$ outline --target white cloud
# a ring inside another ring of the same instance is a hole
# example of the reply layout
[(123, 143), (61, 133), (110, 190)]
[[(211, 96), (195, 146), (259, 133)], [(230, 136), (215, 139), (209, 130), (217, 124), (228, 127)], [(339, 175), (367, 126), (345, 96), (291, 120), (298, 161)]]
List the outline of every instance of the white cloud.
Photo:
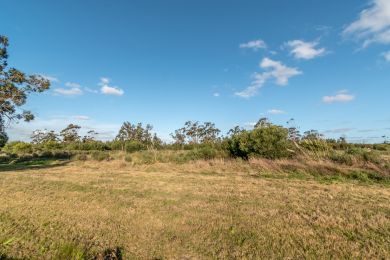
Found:
[(213, 94), (214, 97), (219, 97), (220, 95), (220, 93), (216, 92), (214, 93)]
[(330, 103), (340, 102), (344, 103), (352, 101), (355, 99), (355, 96), (350, 94), (348, 94), (346, 90), (342, 90), (344, 91), (337, 92), (339, 93), (333, 96), (324, 96), (322, 99), (323, 102), (325, 103), (332, 104)]
[(316, 48), (319, 43), (317, 42), (307, 42), (300, 40), (294, 40), (292, 41), (288, 41), (285, 45), (290, 48), (290, 53), (297, 59), (304, 59), (308, 60), (321, 56), (325, 54), (326, 50), (325, 48)]
[(276, 109), (271, 109), (267, 111), (268, 114), (277, 115), (281, 114), (285, 114), (286, 112), (282, 110)]
[(72, 88), (68, 89), (62, 88), (57, 88), (55, 89), (54, 90), (55, 94), (59, 95), (63, 95), (70, 96), (79, 95), (83, 94), (83, 91), (79, 88)]
[(111, 86), (109, 86), (110, 80), (107, 78), (101, 77), (99, 85), (101, 86), (101, 90), (100, 88), (102, 94), (113, 95), (122, 96), (124, 93), (125, 92), (121, 89), (117, 87)]
[(54, 82), (59, 82), (59, 79), (55, 77), (47, 75), (41, 74), (39, 74), (41, 77), (47, 80), (48, 80), (53, 83)]
[(69, 82), (67, 82), (66, 81), (65, 86), (69, 88), (58, 88), (54, 89), (55, 96), (56, 95), (61, 95), (70, 96), (81, 95), (83, 94), (83, 90), (81, 89), (81, 85), (77, 83)]
[(74, 118), (74, 119), (82, 121), (90, 120), (90, 117), (83, 115), (77, 115), (72, 117)]
[(70, 82), (66, 82), (65, 85), (66, 87), (75, 88), (81, 88), (81, 85), (77, 83)]
[(303, 73), (296, 68), (288, 67), (280, 62), (268, 58), (264, 58), (260, 64), (260, 68), (268, 71), (260, 73), (255, 73), (253, 76), (254, 80), (252, 81), (251, 85), (244, 90), (240, 92), (236, 92), (235, 95), (245, 98), (249, 98), (257, 94), (259, 88), (261, 88), (269, 79), (274, 79), (277, 85), (284, 86), (288, 84), (289, 78), (302, 74)]
[(267, 47), (265, 42), (263, 40), (259, 39), (258, 40), (248, 41), (250, 42), (240, 44), (239, 48), (240, 47), (241, 48), (254, 49), (252, 50), (257, 51), (259, 49), (265, 49)]
[(382, 55), (386, 61), (390, 62), (390, 51), (386, 51), (388, 52), (384, 52)]
[(97, 90), (86, 87), (83, 89), (87, 92), (91, 93), (95, 93), (95, 94), (100, 92)]
[(358, 19), (346, 27), (343, 32), (344, 36), (351, 36), (359, 40), (363, 40), (363, 47), (367, 47), (369, 45), (373, 43), (390, 44), (390, 0), (370, 0), (370, 6), (362, 11)]

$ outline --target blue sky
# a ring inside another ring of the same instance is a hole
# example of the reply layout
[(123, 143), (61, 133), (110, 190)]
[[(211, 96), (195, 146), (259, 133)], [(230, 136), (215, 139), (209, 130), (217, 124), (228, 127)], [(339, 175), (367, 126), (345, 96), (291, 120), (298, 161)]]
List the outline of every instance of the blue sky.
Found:
[(301, 0), (290, 1), (282, 0), (244, 1), (220, 0), (111, 1), (95, 0), (76, 1), (22, 0), (17, 1), (5, 0), (1, 3), (2, 13), (0, 32), (10, 38), (9, 64), (28, 73), (37, 73), (52, 79), (51, 91), (31, 97), (25, 107), (36, 114), (35, 122), (14, 124), (8, 131), (12, 139), (27, 139), (33, 130), (43, 128), (58, 130), (70, 122), (77, 123), (86, 129), (94, 129), (101, 133), (100, 139), (113, 138), (123, 121), (151, 123), (162, 138), (168, 139), (169, 134), (189, 120), (212, 121), (225, 132), (234, 125), (249, 126), (260, 117), (267, 117), (277, 124), (283, 124), (292, 117), (302, 131), (315, 128), (330, 137), (347, 136), (350, 140), (362, 142), (380, 142), (382, 134), (390, 136), (390, 2), (386, 0), (335, 0), (323, 1)]

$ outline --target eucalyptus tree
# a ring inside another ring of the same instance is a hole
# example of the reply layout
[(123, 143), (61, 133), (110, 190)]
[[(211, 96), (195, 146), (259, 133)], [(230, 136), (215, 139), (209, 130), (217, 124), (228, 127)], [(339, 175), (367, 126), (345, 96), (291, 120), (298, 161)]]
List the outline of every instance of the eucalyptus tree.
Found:
[(0, 147), (3, 142), (8, 139), (4, 129), (12, 122), (15, 121), (23, 120), (28, 122), (34, 119), (34, 115), (30, 111), (24, 110), (21, 107), (26, 103), (28, 95), (35, 92), (40, 93), (50, 88), (50, 81), (39, 75), (28, 75), (15, 68), (8, 68), (8, 51), (7, 49), (9, 45), (8, 38), (0, 35)]
[(73, 124), (69, 124), (67, 127), (60, 132), (60, 136), (62, 137), (62, 141), (65, 143), (69, 143), (76, 142), (80, 141), (80, 137), (78, 132), (81, 127), (78, 125)]

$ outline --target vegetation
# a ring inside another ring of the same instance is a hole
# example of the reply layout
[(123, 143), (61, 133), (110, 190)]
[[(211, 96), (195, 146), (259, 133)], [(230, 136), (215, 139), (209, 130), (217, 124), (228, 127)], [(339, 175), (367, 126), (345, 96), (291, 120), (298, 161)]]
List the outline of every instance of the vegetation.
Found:
[[(376, 179), (381, 176), (373, 171), (362, 171), (329, 162), (255, 159), (244, 161), (238, 159), (229, 161), (213, 160), (192, 162), (181, 164), (174, 163), (146, 165), (135, 165), (117, 160), (97, 162), (73, 162), (65, 165), (47, 164), (40, 168), (21, 168), (8, 169), (0, 175), (0, 255), (20, 259), (117, 259), (103, 257), (107, 255), (120, 255), (125, 259), (167, 259), (190, 258), (201, 259), (216, 258), (221, 259), (328, 258), (343, 259), (347, 258), (386, 259), (390, 257), (389, 224), (390, 201), (389, 185)], [(127, 154), (135, 157), (138, 153)]]
[(18, 120), (32, 121), (33, 113), (21, 109), (30, 93), (46, 91), (50, 83), (39, 75), (28, 75), (7, 66), (7, 37), (0, 37), (0, 259), (16, 258), (91, 259), (103, 259), (226, 258), (374, 258), (385, 259), (390, 257), (389, 225), (390, 145), (387, 140), (382, 144), (354, 144), (341, 137), (337, 140), (327, 139), (314, 129), (301, 133), (292, 118), (286, 126), (276, 125), (262, 117), (251, 130), (236, 126), (225, 135), (211, 122), (188, 121), (171, 135), (173, 143), (164, 143), (148, 124), (124, 122), (115, 138), (109, 141), (101, 141), (97, 132), (90, 130), (82, 137), (80, 125), (70, 124), (61, 131), (38, 129), (31, 134), (31, 142), (8, 141), (6, 126)]
[(8, 44), (8, 38), (0, 35), (0, 148), (4, 145), (8, 139), (5, 130), (6, 125), (13, 121), (20, 120), (30, 121), (34, 119), (34, 115), (30, 111), (22, 110), (20, 112), (20, 107), (24, 105), (26, 102), (28, 94), (35, 92), (42, 92), (48, 89), (50, 85), (49, 81), (38, 75), (28, 75), (14, 68), (8, 68), (8, 62), (7, 64), (8, 54), (7, 50)]

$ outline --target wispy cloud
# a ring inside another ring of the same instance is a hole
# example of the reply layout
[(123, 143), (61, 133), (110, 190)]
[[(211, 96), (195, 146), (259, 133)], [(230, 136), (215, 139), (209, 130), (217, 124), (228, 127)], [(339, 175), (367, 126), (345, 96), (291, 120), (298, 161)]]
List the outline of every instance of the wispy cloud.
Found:
[(81, 115), (77, 115), (72, 117), (76, 120), (78, 120), (83, 121), (90, 120), (90, 117), (89, 116)]
[(71, 82), (66, 82), (65, 85), (66, 87), (75, 88), (81, 88), (81, 85), (77, 83)]
[(220, 93), (216, 92), (212, 94), (214, 95), (212, 96), (216, 97), (220, 97)]
[(248, 41), (250, 42), (240, 44), (239, 47), (243, 49), (251, 49), (255, 51), (257, 51), (259, 49), (263, 49), (267, 48), (267, 46), (265, 42), (263, 40), (259, 39), (258, 40)]
[(54, 89), (55, 96), (56, 95), (60, 95), (71, 96), (82, 95), (83, 93), (82, 87), (80, 84), (72, 82), (66, 82), (65, 85), (68, 88), (58, 88)]
[(335, 128), (337, 129), (332, 129), (324, 131), (324, 133), (328, 133), (341, 134), (349, 132), (355, 129), (353, 128)]
[(344, 103), (352, 101), (355, 99), (355, 96), (350, 94), (345, 90), (341, 90), (343, 91), (339, 91), (336, 95), (330, 96), (324, 96), (322, 99), (323, 102), (329, 104), (339, 102)]
[(282, 110), (276, 109), (271, 109), (267, 111), (268, 114), (277, 115), (281, 114), (285, 114), (286, 112)]
[(101, 90), (100, 88), (102, 94), (112, 95), (121, 96), (125, 93), (124, 92), (123, 90), (119, 88), (114, 86), (110, 86), (110, 81), (108, 78), (102, 77), (99, 84), (101, 86)]
[(54, 89), (55, 94), (60, 95), (70, 96), (81, 95), (83, 94), (83, 91), (79, 88), (68, 88), (70, 89), (62, 88), (58, 88)]
[(327, 49), (323, 48), (317, 48), (317, 47), (319, 43), (315, 41), (313, 42), (307, 42), (300, 40), (291, 40), (293, 41), (288, 41), (285, 45), (290, 49), (290, 53), (297, 59), (303, 59), (308, 60), (325, 55)]
[(390, 0), (370, 0), (370, 6), (362, 11), (358, 19), (350, 24), (344, 29), (343, 34), (345, 36), (351, 36), (358, 40), (363, 40), (363, 47), (367, 47), (369, 45), (373, 43), (390, 44)]
[(55, 77), (43, 74), (40, 74), (38, 75), (45, 79), (50, 81), (51, 83), (55, 82), (59, 82), (59, 79)]
[(299, 75), (303, 73), (296, 68), (286, 66), (279, 61), (275, 61), (268, 58), (264, 58), (260, 64), (260, 68), (261, 68), (267, 71), (260, 73), (253, 73), (253, 80), (250, 86), (240, 92), (236, 92), (235, 95), (244, 98), (249, 98), (257, 94), (259, 88), (260, 88), (269, 80), (274, 79), (276, 84), (282, 86), (287, 85), (290, 78)]
[(390, 51), (389, 51), (382, 53), (382, 55), (386, 61), (390, 62)]

